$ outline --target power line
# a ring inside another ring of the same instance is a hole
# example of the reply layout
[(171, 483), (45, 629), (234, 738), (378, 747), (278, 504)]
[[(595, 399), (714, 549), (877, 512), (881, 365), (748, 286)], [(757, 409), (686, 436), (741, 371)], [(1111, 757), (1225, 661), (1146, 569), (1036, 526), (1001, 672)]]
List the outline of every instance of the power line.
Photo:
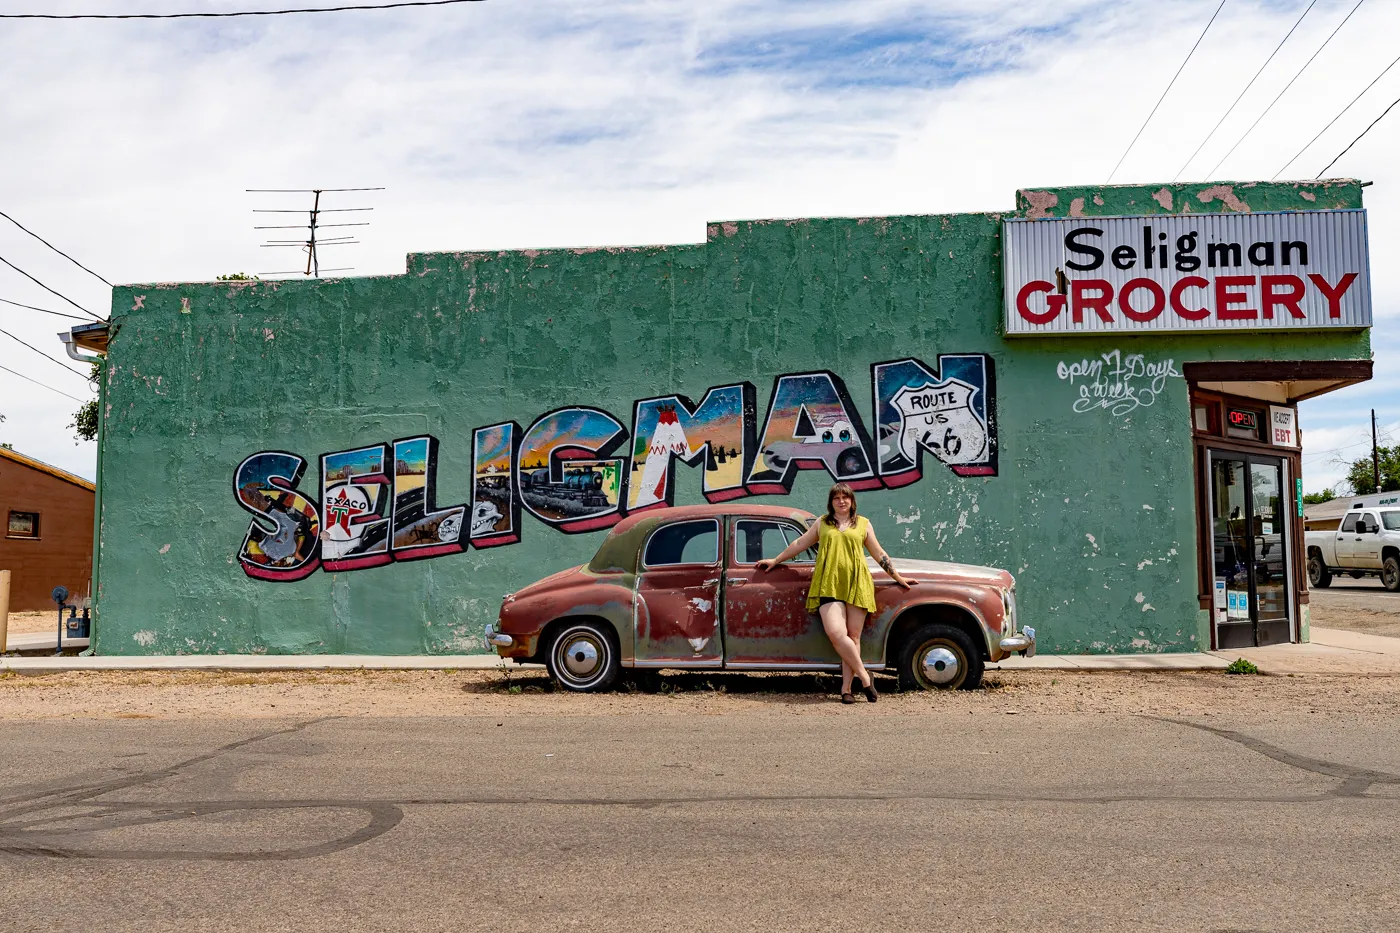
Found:
[(67, 259), (75, 265), (97, 278), (109, 287), (113, 287), (111, 283), (103, 277), (53, 245), (37, 234), (25, 227), (12, 217), (1, 210), (0, 215), (30, 236), (38, 240), (50, 249)]
[(1110, 182), (1162, 103), (1177, 79), (1182, 72), (1225, 4), (1227, 0), (1221, 0), (1220, 4), (1173, 77), (1142, 126), (1134, 137), (1108, 177), (1106, 183)]
[(0, 255), (0, 262), (23, 275), (30, 280), (52, 294), (77, 308), (101, 323), (105, 320), (71, 299), (48, 286), (36, 278), (13, 264)]
[(1389, 64), (1354, 98), (1287, 163), (1270, 179), (1275, 179), (1285, 171), (1299, 158), (1333, 125), (1392, 68), (1400, 61), (1400, 55)]
[(1362, 4), (1366, 0), (1359, 0), (1322, 44), (1305, 63), (1238, 140), (1213, 167), (1207, 177), (1213, 177), (1218, 169), (1252, 132), (1324, 49)]
[(159, 20), (242, 17), (393, 9), (413, 7), (429, 7), (455, 5), (472, 2), (484, 2), (484, 0), (405, 0), (405, 2), (271, 10), (219, 12), (194, 12), (167, 14), (46, 14), (34, 13), (0, 14), (0, 19), (79, 20)]
[(0, 370), (10, 373), (20, 378), (81, 403), (87, 401), (74, 396), (25, 375), (0, 364)]
[(1398, 98), (1369, 125), (1340, 153), (1320, 171), (1316, 177), (1320, 178), (1368, 132), (1388, 114), (1396, 105), (1400, 104), (1400, 98)]
[(1318, 0), (1312, 0), (1308, 5), (1293, 26), (1268, 57), (1210, 132), (1186, 161), (1173, 179), (1173, 183), (1183, 174), (1191, 162), (1199, 153), (1232, 112), (1251, 87), (1295, 31)]
[(85, 379), (89, 379), (89, 376), (71, 367), (54, 357), (53, 357), (6, 330), (0, 328), (0, 333), (11, 338), (34, 352), (42, 356), (78, 376)]
[(85, 321), (86, 319), (78, 316), (54, 311), (25, 304), (6, 299), (0, 298), (0, 303), (36, 311), (60, 317), (74, 320)]

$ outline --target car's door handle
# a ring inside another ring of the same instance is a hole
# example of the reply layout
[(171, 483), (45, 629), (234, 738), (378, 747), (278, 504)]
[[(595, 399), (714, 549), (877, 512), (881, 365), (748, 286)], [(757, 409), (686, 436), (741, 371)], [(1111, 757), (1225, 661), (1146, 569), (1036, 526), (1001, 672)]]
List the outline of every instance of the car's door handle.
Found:
[(745, 585), (748, 581), (744, 578), (726, 578), (726, 583), (732, 586)]
[(720, 577), (717, 577), (704, 580), (701, 585), (704, 586), (717, 585), (720, 581)]

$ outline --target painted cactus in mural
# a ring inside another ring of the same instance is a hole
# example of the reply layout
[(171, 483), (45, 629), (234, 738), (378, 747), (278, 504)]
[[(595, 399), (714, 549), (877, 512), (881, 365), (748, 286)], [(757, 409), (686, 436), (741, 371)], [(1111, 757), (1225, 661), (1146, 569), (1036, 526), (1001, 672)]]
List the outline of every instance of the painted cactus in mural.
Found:
[(746, 382), (711, 387), (698, 404), (678, 393), (634, 401), (631, 434), (618, 417), (589, 405), (560, 408), (540, 415), (524, 431), (514, 420), (480, 427), (472, 432), (473, 479), (470, 506), (436, 507), (436, 468), (440, 439), (425, 435), (322, 454), (318, 503), (297, 491), (307, 462), (295, 454), (273, 450), (251, 455), (235, 470), (234, 489), (240, 505), (254, 515), (239, 551), (240, 564), (251, 578), (295, 582), (321, 567), (333, 573), (520, 542), (523, 511), (551, 529), (571, 534), (611, 527), (627, 514), (674, 504), (677, 463), (701, 469), (701, 490), (710, 503), (762, 494), (788, 494), (799, 471), (819, 470), (858, 489), (896, 488), (921, 479), (925, 452), (962, 477), (997, 475), (994, 362), (985, 354), (944, 354), (935, 369), (912, 357), (872, 365), (875, 437), (871, 437), (840, 377), (826, 370), (777, 375), (760, 435), (754, 386)]

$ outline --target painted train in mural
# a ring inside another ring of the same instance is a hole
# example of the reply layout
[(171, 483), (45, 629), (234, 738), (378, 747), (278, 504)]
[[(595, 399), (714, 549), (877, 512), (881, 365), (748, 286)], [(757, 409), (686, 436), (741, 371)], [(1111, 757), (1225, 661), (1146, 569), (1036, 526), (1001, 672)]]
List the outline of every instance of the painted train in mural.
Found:
[(626, 514), (674, 503), (677, 463), (700, 469), (702, 494), (712, 503), (751, 495), (788, 494), (799, 470), (821, 470), (857, 489), (894, 488), (919, 480), (925, 452), (961, 476), (997, 475), (993, 360), (983, 354), (940, 354), (936, 371), (913, 357), (871, 366), (874, 437), (868, 432), (840, 378), (827, 370), (776, 376), (761, 434), (757, 429), (756, 388), (747, 382), (711, 387), (698, 404), (682, 394), (645, 398), (633, 403), (631, 430), (603, 409), (577, 405), (542, 414), (526, 429), (512, 421), (476, 428), (472, 437), (473, 478), (470, 503), (442, 508), (434, 504), (439, 439), (423, 435), (321, 455), (316, 501), (299, 490), (308, 462), (292, 452), (264, 451), (249, 456), (236, 469), (233, 484), (238, 503), (254, 516), (238, 553), (241, 566), (251, 578), (293, 582), (321, 569), (338, 572), (519, 542), (523, 513), (560, 532), (577, 533), (610, 527)]

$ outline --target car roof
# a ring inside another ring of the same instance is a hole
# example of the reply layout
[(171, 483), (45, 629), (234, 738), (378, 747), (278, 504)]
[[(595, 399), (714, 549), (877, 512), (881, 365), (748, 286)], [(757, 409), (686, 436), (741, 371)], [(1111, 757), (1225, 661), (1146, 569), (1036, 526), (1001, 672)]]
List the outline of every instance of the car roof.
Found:
[(804, 510), (781, 506), (753, 504), (734, 501), (729, 503), (655, 508), (631, 514), (613, 527), (588, 565), (591, 571), (602, 572), (635, 569), (636, 556), (644, 539), (651, 530), (662, 523), (725, 516), (786, 519), (801, 523), (814, 518), (813, 514)]

